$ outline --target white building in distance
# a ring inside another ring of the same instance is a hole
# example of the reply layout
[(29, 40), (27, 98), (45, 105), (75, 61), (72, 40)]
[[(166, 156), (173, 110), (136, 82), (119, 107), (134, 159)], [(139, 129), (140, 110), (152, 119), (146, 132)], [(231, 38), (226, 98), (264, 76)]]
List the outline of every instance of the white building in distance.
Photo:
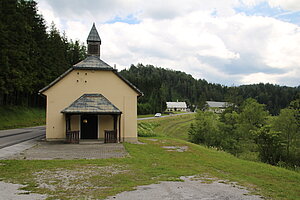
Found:
[(166, 102), (167, 106), (167, 111), (187, 111), (187, 107), (186, 102), (180, 102), (176, 101), (178, 102)]
[(210, 101), (206, 101), (207, 109), (209, 111), (216, 113), (222, 113), (225, 109), (226, 108), (231, 104), (227, 102), (222, 102)]

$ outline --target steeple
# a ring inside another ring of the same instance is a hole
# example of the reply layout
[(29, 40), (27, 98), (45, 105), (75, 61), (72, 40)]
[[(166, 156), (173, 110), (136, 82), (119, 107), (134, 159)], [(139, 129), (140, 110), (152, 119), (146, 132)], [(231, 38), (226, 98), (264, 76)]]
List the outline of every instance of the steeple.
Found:
[(100, 57), (100, 50), (101, 40), (99, 36), (98, 32), (95, 26), (95, 23), (93, 23), (93, 25), (87, 39), (88, 51), (88, 55), (92, 55)]

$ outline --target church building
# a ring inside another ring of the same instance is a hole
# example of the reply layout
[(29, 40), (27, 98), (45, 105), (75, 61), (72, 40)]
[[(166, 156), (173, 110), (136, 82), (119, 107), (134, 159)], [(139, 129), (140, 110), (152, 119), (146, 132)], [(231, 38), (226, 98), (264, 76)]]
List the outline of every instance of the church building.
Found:
[(70, 68), (47, 86), (38, 92), (45, 96), (47, 101), (46, 116), (46, 137), (47, 141), (66, 140), (72, 143), (77, 143), (84, 139), (102, 140), (105, 142), (121, 142), (126, 141), (133, 142), (137, 140), (137, 97), (144, 95), (141, 91), (118, 73), (118, 71), (100, 59), (100, 52), (101, 40), (94, 23), (87, 39), (88, 51), (88, 57)]

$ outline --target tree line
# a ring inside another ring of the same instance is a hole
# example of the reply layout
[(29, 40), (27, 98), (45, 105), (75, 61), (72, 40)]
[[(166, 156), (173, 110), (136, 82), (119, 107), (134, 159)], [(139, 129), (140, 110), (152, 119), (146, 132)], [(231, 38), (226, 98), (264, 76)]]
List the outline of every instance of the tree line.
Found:
[(74, 64), (86, 57), (86, 47), (77, 41), (68, 40), (65, 34), (61, 34), (55, 26), (54, 23), (47, 29), (44, 18), (37, 13), (37, 2), (29, 0), (2, 0), (0, 4), (0, 67), (1, 71), (0, 76), (0, 105), (14, 105), (37, 106), (44, 106), (44, 99), (37, 95), (38, 91), (56, 78)]
[(189, 132), (189, 138), (191, 142), (204, 145), (226, 151), (241, 158), (257, 161), (258, 160), (270, 164), (293, 168), (300, 167), (300, 99), (292, 101), (287, 108), (281, 109), (278, 116), (271, 116), (267, 110), (265, 105), (259, 103), (254, 99), (248, 98), (240, 106), (232, 105), (226, 109), (223, 113), (219, 115), (209, 111), (203, 111), (199, 110), (196, 116), (196, 122), (191, 125)]
[(300, 98), (300, 86), (296, 87), (289, 87), (263, 83), (250, 85), (244, 85), (236, 87), (229, 87), (219, 84), (209, 83), (203, 79), (195, 79), (190, 75), (183, 72), (157, 67), (150, 65), (137, 64), (137, 65), (131, 65), (131, 67), (120, 72), (123, 76), (139, 88), (145, 95), (138, 99), (138, 114), (147, 114), (164, 111), (166, 107), (165, 102), (168, 101), (185, 101), (192, 110), (197, 106), (200, 110), (205, 105), (205, 101), (209, 100), (216, 101), (222, 101), (231, 102), (238, 106), (240, 106), (244, 100), (251, 97), (255, 99), (260, 103), (266, 105), (266, 109), (273, 115), (278, 115), (281, 109), (287, 107), (291, 101)]

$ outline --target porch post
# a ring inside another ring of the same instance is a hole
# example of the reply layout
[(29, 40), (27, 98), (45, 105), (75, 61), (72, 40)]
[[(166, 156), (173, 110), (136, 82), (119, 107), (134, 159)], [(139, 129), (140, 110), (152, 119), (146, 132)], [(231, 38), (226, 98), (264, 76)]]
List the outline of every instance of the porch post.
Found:
[(71, 115), (67, 114), (65, 115), (66, 123), (66, 132), (71, 130), (70, 116)]
[(119, 131), (118, 129), (119, 133), (119, 144), (121, 141), (121, 114), (119, 114)]
[(117, 115), (113, 115), (114, 121), (114, 132), (116, 139), (115, 137), (117, 143)]

